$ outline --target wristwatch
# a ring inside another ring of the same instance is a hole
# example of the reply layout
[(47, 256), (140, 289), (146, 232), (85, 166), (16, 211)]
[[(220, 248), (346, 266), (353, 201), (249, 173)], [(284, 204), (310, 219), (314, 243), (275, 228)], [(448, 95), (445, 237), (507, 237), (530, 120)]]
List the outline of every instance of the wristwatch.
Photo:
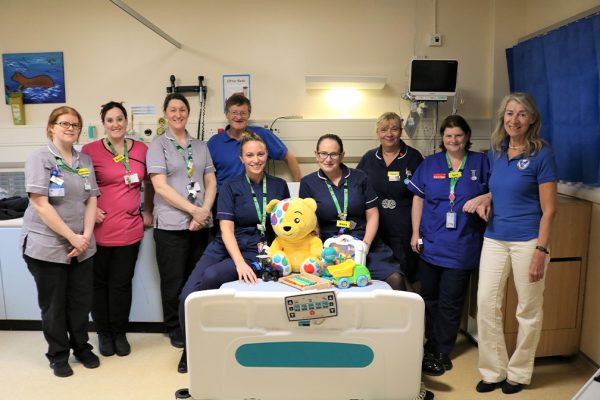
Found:
[(549, 254), (549, 252), (547, 248), (543, 246), (539, 245), (536, 245), (535, 249), (540, 251), (546, 254)]

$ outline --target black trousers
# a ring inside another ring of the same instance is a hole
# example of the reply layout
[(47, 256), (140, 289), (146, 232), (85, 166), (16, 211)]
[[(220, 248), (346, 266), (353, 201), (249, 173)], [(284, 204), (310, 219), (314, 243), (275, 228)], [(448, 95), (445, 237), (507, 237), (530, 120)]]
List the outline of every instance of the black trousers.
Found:
[(168, 331), (179, 328), (179, 318), (178, 309), (180, 292), (187, 279), (206, 248), (209, 233), (208, 229), (202, 229), (198, 231), (191, 231), (187, 230), (173, 231), (158, 229), (154, 229), (154, 236), (156, 248), (156, 256), (159, 270), (164, 323)]
[(92, 307), (93, 295), (93, 264), (92, 257), (79, 263), (75, 257), (70, 264), (54, 263), (35, 259), (24, 255), (25, 261), (36, 283), (38, 294), (38, 301), (41, 312), (43, 334), (48, 344), (48, 351), (46, 355), (51, 362), (68, 360), (71, 347), (75, 355), (79, 355), (91, 350), (92, 346), (88, 343), (88, 317)]
[(427, 339), (426, 347), (433, 352), (439, 352), (449, 355), (453, 348), (457, 337), (469, 280), (472, 270), (446, 268), (433, 265), (420, 259), (418, 273), (421, 283), (421, 295), (425, 303), (425, 335)]
[(129, 245), (110, 247), (97, 245), (97, 252), (94, 257), (94, 297), (92, 315), (98, 333), (123, 333), (127, 331), (132, 298), (132, 281), (139, 250), (140, 242)]

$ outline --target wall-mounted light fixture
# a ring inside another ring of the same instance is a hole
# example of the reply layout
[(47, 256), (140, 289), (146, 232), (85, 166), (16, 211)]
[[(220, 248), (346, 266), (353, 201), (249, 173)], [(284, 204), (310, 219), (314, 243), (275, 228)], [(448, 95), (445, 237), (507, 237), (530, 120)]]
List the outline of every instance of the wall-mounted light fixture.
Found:
[(383, 89), (386, 83), (386, 78), (378, 76), (354, 76), (332, 75), (305, 75), (305, 85), (306, 89), (366, 89)]

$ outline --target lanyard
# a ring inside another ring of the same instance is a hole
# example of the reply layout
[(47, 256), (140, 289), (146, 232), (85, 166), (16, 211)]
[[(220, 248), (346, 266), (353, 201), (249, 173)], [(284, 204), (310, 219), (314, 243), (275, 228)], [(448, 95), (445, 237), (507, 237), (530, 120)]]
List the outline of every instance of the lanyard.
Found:
[(193, 166), (192, 147), (191, 143), (189, 144), (188, 145), (187, 150), (188, 156), (186, 161), (186, 159), (184, 153), (183, 155), (184, 149), (174, 140), (173, 139), (173, 144), (174, 144), (178, 152), (182, 157), (186, 165), (187, 170), (187, 174), (190, 179), (193, 175)]
[(246, 179), (250, 187), (254, 204), (259, 221), (258, 229), (259, 229), (261, 236), (264, 236), (266, 228), (265, 226), (266, 218), (266, 213), (267, 191), (267, 179), (266, 175), (263, 176), (262, 193), (262, 214), (257, 200), (257, 197), (250, 180), (247, 174)]
[(450, 204), (450, 210), (452, 211), (454, 205), (454, 201), (456, 197), (454, 193), (456, 184), (462, 175), (462, 172), (464, 169), (469, 154), (465, 154), (465, 155), (461, 163), (458, 171), (454, 171), (451, 164), (451, 163), (448, 155), (446, 151), (445, 156), (449, 170), (449, 174), (448, 175), (450, 179), (450, 192), (449, 196)]
[(58, 167), (76, 175), (85, 176), (89, 175), (89, 170), (86, 168), (80, 168), (74, 169), (70, 167), (63, 162), (62, 158), (56, 156), (55, 159), (58, 166)]
[(123, 155), (119, 155), (111, 142), (106, 137), (106, 142), (113, 155), (116, 156), (112, 159), (116, 162), (120, 162), (125, 168), (128, 175), (130, 172), (130, 166), (128, 154), (127, 143), (126, 139), (124, 139), (124, 153)]
[(338, 217), (342, 220), (345, 221), (347, 217), (348, 203), (348, 183), (346, 179), (344, 182), (344, 191), (343, 193), (344, 197), (343, 202), (344, 200), (343, 207), (344, 205), (343, 213), (340, 207), (339, 203), (331, 185), (327, 180), (324, 181), (328, 188), (330, 194), (332, 198), (338, 213)]

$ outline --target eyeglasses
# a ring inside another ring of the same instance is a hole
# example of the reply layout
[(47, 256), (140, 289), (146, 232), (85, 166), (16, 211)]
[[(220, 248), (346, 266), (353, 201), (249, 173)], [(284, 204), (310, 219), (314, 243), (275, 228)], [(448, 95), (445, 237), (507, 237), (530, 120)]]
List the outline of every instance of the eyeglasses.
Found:
[(82, 125), (77, 123), (70, 123), (66, 121), (59, 121), (61, 122), (56, 122), (55, 125), (58, 125), (65, 129), (67, 129), (71, 128), (75, 131), (80, 131), (82, 127)]
[(316, 153), (318, 157), (318, 158), (322, 160), (326, 160), (328, 157), (332, 159), (331, 160), (335, 161), (339, 159), (341, 155), (341, 153), (334, 152), (330, 153), (326, 152), (318, 152)]
[(227, 111), (232, 115), (238, 117), (248, 117), (250, 115), (249, 112), (243, 111)]

